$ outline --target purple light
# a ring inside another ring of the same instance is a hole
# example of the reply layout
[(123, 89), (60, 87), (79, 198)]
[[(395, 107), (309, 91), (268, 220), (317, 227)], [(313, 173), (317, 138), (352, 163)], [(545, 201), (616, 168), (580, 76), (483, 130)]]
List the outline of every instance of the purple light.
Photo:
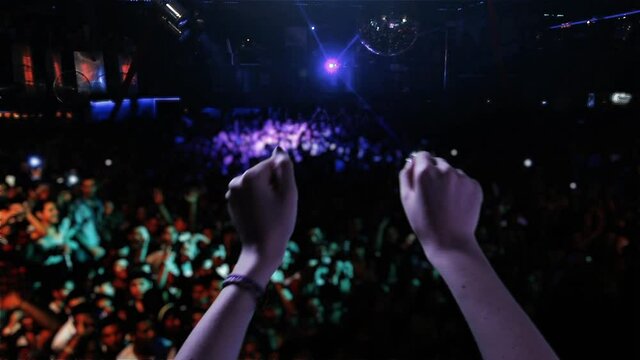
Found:
[(326, 71), (330, 74), (334, 74), (339, 70), (340, 66), (339, 62), (335, 59), (334, 58), (330, 58), (328, 59), (327, 59), (324, 66)]
[(607, 20), (620, 18), (624, 18), (628, 16), (640, 14), (640, 10), (632, 10), (632, 11), (621, 13), (600, 17), (594, 17), (588, 20), (584, 20), (571, 22), (567, 22), (557, 25), (551, 26), (550, 29), (562, 29), (569, 28), (573, 26), (581, 25), (585, 24), (590, 25), (594, 24), (600, 20)]

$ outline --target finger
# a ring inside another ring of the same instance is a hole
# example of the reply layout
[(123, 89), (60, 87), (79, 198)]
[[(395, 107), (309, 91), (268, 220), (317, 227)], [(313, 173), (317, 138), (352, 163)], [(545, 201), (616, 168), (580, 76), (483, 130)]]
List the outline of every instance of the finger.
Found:
[(408, 160), (404, 167), (399, 174), (399, 178), (401, 194), (406, 191), (413, 190), (413, 174), (414, 164), (413, 160)]
[(436, 167), (440, 172), (444, 173), (452, 169), (451, 165), (444, 159), (439, 157), (438, 157), (433, 158), (433, 159), (435, 163)]
[(252, 181), (256, 180), (259, 182), (264, 182), (266, 184), (269, 179), (271, 175), (271, 170), (273, 166), (274, 157), (273, 156), (262, 161), (245, 172), (244, 175), (246, 179)]
[(433, 160), (430, 154), (424, 150), (413, 155), (413, 184), (419, 184), (419, 178), (428, 172), (433, 166)]
[(273, 171), (276, 187), (278, 188), (286, 190), (294, 189), (296, 187), (294, 170), (292, 161), (288, 155), (283, 149), (278, 146), (274, 152), (274, 173)]
[(234, 177), (230, 182), (228, 186), (228, 190), (225, 195), (225, 198), (228, 200), (232, 193), (240, 189), (242, 185), (243, 176), (241, 174), (240, 176)]

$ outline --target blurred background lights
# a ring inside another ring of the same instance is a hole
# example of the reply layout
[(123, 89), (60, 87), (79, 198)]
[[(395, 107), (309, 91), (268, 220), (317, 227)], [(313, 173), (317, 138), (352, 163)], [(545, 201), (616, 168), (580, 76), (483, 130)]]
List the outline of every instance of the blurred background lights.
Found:
[(33, 168), (40, 167), (42, 164), (42, 160), (37, 156), (30, 156), (28, 160), (29, 166)]

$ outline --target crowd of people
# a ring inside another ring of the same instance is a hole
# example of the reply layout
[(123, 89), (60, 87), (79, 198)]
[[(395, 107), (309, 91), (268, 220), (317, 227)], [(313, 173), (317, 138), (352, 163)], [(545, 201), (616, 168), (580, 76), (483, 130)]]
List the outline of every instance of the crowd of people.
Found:
[(352, 113), (343, 109), (333, 113), (319, 106), (309, 118), (298, 114), (295, 118), (274, 110), (264, 118), (261, 112), (248, 112), (242, 116), (237, 116), (219, 131), (210, 136), (202, 135), (181, 146), (182, 150), (199, 157), (208, 158), (209, 162), (218, 166), (223, 174), (227, 174), (234, 168), (247, 168), (253, 163), (268, 156), (275, 146), (279, 145), (290, 152), (293, 160), (299, 164), (306, 157), (317, 157), (329, 154), (334, 159), (336, 171), (341, 171), (350, 162), (364, 168), (371, 163), (397, 163), (405, 158), (404, 152), (387, 139), (374, 138), (367, 136), (372, 130), (361, 132), (367, 126), (380, 127), (379, 117), (369, 112)]
[[(210, 176), (206, 187), (158, 188), (146, 183), (136, 184), (136, 201), (113, 197), (115, 189), (106, 189), (111, 179), (87, 177), (74, 186), (58, 183), (43, 169), (24, 168), (16, 183), (0, 185), (0, 358), (124, 359), (171, 358), (220, 292), (221, 282), (231, 272), (240, 252), (240, 241), (226, 211), (222, 190), (231, 178), (223, 173)], [(467, 327), (440, 276), (424, 256), (403, 215), (397, 195), (397, 171), (407, 153), (385, 145), (385, 153), (370, 151), (377, 146), (341, 129), (338, 122), (314, 121), (264, 121), (256, 124), (232, 123), (205, 144), (189, 144), (228, 167), (226, 172), (244, 168), (283, 141), (295, 160), (300, 193), (300, 217), (281, 266), (274, 274), (242, 347), (241, 358), (407, 358), (417, 356), (432, 358), (467, 358), (479, 356)], [(637, 332), (637, 288), (639, 193), (638, 152), (621, 153), (615, 160), (604, 148), (596, 168), (580, 167), (582, 183), (558, 187), (552, 173), (542, 171), (515, 184), (499, 179), (482, 182), (485, 198), (477, 238), (495, 268), (562, 358), (618, 357), (636, 350), (632, 339)], [(335, 162), (350, 154), (343, 149), (350, 149), (352, 159), (362, 150), (369, 165), (339, 172)], [(375, 156), (392, 156), (390, 161), (377, 161)], [(593, 157), (585, 153), (585, 164)]]

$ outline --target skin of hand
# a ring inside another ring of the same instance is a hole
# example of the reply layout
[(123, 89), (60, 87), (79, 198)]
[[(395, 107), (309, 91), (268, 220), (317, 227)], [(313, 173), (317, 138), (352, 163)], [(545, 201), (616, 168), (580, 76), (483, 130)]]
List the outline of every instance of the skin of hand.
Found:
[(478, 182), (451, 166), (443, 159), (432, 157), (428, 152), (419, 152), (413, 154), (399, 174), (401, 200), (408, 219), (427, 255), (455, 251), (463, 251), (469, 248), (478, 246), (474, 239), (474, 234), (478, 221), (483, 197), (482, 190)]
[(401, 200), (409, 221), (417, 236), (427, 257), (442, 275), (464, 316), (475, 338), (484, 359), (516, 359), (521, 360), (558, 359), (553, 350), (501, 281), (482, 252), (474, 236), (479, 217), (483, 197), (480, 185), (462, 172), (451, 167), (444, 159), (436, 158), (425, 152), (420, 152), (413, 155), (399, 175)]
[[(293, 169), (293, 164), (288, 155), (278, 146), (270, 157), (231, 181), (226, 196), (231, 217), (236, 227), (243, 245), (240, 257), (234, 269), (234, 274), (248, 277), (264, 288), (272, 275), (283, 259), (287, 243), (294, 230), (297, 213), (298, 194)], [(188, 337), (175, 359), (206, 359), (211, 358), (227, 360), (237, 359), (245, 335), (256, 306), (256, 300), (254, 295), (237, 286), (228, 286), (221, 291), (212, 305)]]
[(197, 203), (198, 199), (199, 199), (200, 195), (197, 189), (191, 189), (185, 196), (185, 200), (189, 203)]
[(164, 203), (164, 195), (161, 189), (157, 188), (156, 188), (154, 189), (153, 190), (153, 200), (156, 205), (160, 205)]
[(236, 227), (243, 245), (241, 255), (234, 271), (235, 274), (256, 276), (254, 280), (264, 285), (282, 261), (288, 241), (293, 232), (296, 220), (298, 195), (294, 174), (293, 164), (287, 153), (282, 148), (277, 147), (270, 158), (265, 160), (231, 181), (226, 195), (229, 210), (232, 220)]

